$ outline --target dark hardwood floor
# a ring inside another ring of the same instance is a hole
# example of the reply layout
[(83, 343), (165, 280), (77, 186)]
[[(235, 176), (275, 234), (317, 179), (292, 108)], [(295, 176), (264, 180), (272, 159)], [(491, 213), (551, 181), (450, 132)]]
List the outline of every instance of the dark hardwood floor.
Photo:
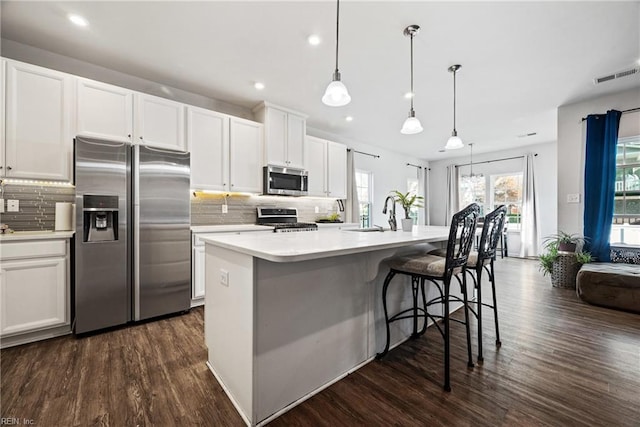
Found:
[[(418, 340), (407, 342), (390, 352), (383, 361), (374, 361), (273, 421), (271, 426), (387, 426), (465, 425), (472, 426), (563, 426), (567, 425), (640, 426), (640, 316), (583, 304), (571, 290), (552, 288), (547, 277), (537, 271), (537, 262), (510, 258), (496, 261), (502, 347), (496, 350), (491, 312), (485, 310), (485, 361), (469, 370), (466, 366), (463, 326), (452, 325), (452, 393), (442, 392), (442, 341), (432, 327)], [(168, 426), (181, 425), (242, 426), (242, 420), (206, 366), (206, 351), (203, 340), (203, 309), (194, 309), (188, 314), (77, 339), (72, 336), (1, 350), (1, 416), (32, 420), (38, 426)]]

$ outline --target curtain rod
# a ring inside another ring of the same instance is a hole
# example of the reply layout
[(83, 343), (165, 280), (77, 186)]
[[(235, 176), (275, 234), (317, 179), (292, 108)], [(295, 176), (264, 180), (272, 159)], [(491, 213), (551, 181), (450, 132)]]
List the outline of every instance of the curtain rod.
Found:
[(380, 155), (377, 155), (368, 153), (355, 150), (349, 148), (347, 151), (354, 151), (352, 152), (357, 153), (369, 156), (376, 158), (380, 158)]
[[(640, 107), (635, 107), (637, 108), (626, 109), (628, 110), (622, 110), (621, 113), (623, 114), (633, 112), (640, 111)], [(587, 120), (586, 116), (581, 119), (582, 123), (583, 121)]]
[(422, 166), (409, 163), (406, 163), (406, 166), (410, 166), (415, 167), (419, 169), (420, 169), (424, 168)]
[[(524, 158), (525, 156), (523, 155), (521, 156), (517, 156), (505, 158), (490, 160), (471, 163), (468, 163), (455, 165), (456, 168), (473, 164), (474, 165), (503, 161), (517, 159)], [(533, 153), (534, 157), (538, 155), (537, 153)]]

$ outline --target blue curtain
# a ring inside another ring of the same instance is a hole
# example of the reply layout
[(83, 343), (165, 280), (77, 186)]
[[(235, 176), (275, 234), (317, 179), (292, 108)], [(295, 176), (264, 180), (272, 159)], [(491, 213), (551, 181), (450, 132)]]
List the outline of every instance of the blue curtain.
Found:
[(614, 202), (616, 167), (616, 154), (618, 131), (621, 114), (621, 111), (611, 110), (606, 114), (588, 115), (587, 120), (585, 175), (584, 235), (587, 241), (586, 248), (599, 262), (610, 262), (610, 248), (609, 241), (614, 208)]

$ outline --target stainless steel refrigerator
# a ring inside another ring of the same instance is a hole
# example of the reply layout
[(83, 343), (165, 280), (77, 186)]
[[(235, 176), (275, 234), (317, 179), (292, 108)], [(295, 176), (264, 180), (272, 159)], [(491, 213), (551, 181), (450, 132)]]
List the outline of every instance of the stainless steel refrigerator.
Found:
[(191, 285), (190, 258), (190, 153), (173, 151), (113, 141), (76, 137), (75, 145), (76, 223), (73, 292), (74, 333), (80, 334), (126, 323), (188, 310), (190, 306)]

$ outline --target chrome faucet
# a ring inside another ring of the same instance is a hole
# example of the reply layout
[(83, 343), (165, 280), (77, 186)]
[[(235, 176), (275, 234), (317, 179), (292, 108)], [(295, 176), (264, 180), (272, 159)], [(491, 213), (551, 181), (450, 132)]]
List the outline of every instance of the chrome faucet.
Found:
[(397, 223), (395, 215), (395, 200), (393, 196), (388, 196), (385, 201), (384, 206), (382, 213), (385, 214), (387, 213), (387, 208), (388, 202), (390, 199), (392, 203), (392, 207), (390, 212), (388, 221), (391, 229), (393, 231), (397, 231)]

